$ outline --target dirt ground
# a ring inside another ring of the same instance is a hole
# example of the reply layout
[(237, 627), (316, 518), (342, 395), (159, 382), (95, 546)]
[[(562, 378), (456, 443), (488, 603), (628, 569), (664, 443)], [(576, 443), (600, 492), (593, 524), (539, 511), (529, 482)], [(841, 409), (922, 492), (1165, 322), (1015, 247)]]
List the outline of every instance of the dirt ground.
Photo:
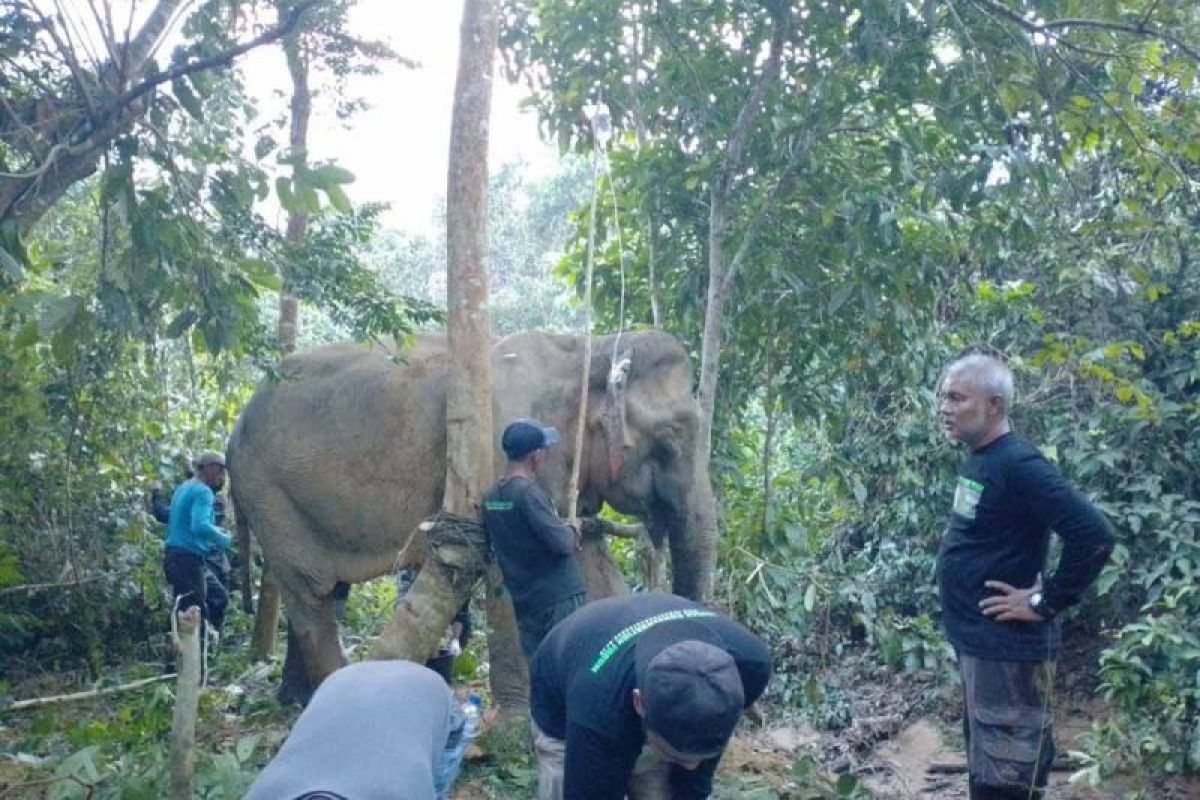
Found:
[[(767, 790), (758, 797), (797, 798), (810, 796), (800, 792), (793, 775), (793, 764), (807, 755), (826, 766), (852, 773), (878, 800), (967, 800), (966, 774), (930, 770), (930, 765), (962, 767), (965, 758), (951, 726), (938, 717), (926, 715), (903, 721), (896, 732), (851, 759), (835, 755), (845, 750), (845, 741), (837, 734), (818, 732), (803, 724), (771, 726), (738, 735), (727, 750), (721, 769), (724, 786), (714, 796), (732, 799), (745, 797), (746, 775), (758, 776), (748, 785)], [(1200, 797), (1200, 783), (1193, 781), (1150, 787), (1132, 777), (1101, 788), (1093, 788), (1071, 780), (1072, 770), (1058, 769), (1052, 773), (1049, 797), (1055, 800), (1124, 800), (1140, 790), (1143, 797), (1159, 800), (1193, 800)], [(1056, 720), (1056, 741), (1061, 754), (1070, 750), (1103, 708), (1095, 703), (1065, 703)]]

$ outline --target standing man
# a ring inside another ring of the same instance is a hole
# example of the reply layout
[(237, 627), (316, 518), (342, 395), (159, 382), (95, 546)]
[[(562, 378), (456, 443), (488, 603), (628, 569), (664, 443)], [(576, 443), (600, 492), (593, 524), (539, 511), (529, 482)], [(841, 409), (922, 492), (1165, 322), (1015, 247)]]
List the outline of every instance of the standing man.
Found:
[[(971, 451), (960, 470), (938, 568), (944, 627), (957, 653), (964, 692), (964, 722), (971, 800), (1024, 800), (1042, 797), (1054, 755), (1050, 695), (1061, 634), (1056, 614), (1076, 602), (1101, 571), (1114, 545), (1107, 520), (1032, 446), (1011, 432), (1009, 414), (1014, 394), (1012, 373), (1001, 361), (980, 353), (960, 357), (945, 371), (940, 390), (940, 420), (948, 439), (964, 443)], [(1062, 554), (1054, 574), (1043, 580), (1051, 529), (1063, 540)]]
[(508, 460), (506, 474), (484, 497), (482, 520), (513, 603), (523, 651), (528, 661), (551, 628), (584, 604), (587, 592), (574, 554), (580, 549), (580, 533), (559, 518), (548, 494), (537, 482), (538, 469), (547, 457), (549, 448), (560, 442), (558, 430), (524, 418), (508, 425), (502, 435), (501, 444)]
[(178, 611), (198, 605), (205, 619), (216, 626), (221, 620), (212, 620), (207, 597), (205, 561), (213, 551), (230, 549), (232, 537), (215, 524), (214, 502), (216, 493), (223, 487), (225, 479), (225, 466), (223, 457), (218, 453), (209, 451), (201, 454), (195, 461), (195, 475), (179, 485), (173, 493), (169, 514), (164, 562), (164, 571), (178, 602)]
[(741, 715), (764, 691), (772, 669), (767, 645), (737, 623), (695, 602), (669, 594), (649, 593), (610, 598), (591, 603), (554, 628), (535, 654), (530, 670), (531, 704), (538, 769), (538, 800), (622, 800), (628, 795), (631, 800), (701, 800), (711, 794), (714, 771)]

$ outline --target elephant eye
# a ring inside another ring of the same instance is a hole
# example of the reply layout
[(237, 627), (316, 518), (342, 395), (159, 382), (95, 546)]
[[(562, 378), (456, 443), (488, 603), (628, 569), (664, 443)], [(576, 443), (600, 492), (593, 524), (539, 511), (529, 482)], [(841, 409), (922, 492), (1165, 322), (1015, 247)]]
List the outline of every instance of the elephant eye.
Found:
[(673, 442), (669, 440), (659, 438), (655, 440), (651, 448), (651, 454), (654, 459), (664, 464), (668, 464), (674, 461), (678, 457), (678, 452), (677, 448)]

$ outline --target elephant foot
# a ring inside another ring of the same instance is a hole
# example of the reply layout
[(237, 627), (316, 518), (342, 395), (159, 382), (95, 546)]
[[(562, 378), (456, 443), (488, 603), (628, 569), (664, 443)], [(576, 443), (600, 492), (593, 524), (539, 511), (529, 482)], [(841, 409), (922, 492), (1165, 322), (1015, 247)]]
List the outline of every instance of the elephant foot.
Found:
[(289, 622), (287, 634), (287, 646), (282, 673), (281, 682), (277, 697), (281, 705), (295, 705), (306, 706), (315, 690), (304, 665), (299, 642), (292, 627)]
[(281, 684), (277, 694), (277, 700), (281, 706), (296, 705), (302, 707), (306, 707), (312, 696), (313, 692), (307, 685), (301, 685), (285, 680)]

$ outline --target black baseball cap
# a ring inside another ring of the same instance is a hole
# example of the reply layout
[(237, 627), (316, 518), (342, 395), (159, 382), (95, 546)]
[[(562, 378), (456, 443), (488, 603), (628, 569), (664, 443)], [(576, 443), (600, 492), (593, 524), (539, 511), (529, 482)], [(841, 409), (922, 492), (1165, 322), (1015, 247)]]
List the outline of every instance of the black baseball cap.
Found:
[(734, 659), (727, 651), (711, 642), (679, 637), (680, 632), (668, 623), (647, 631), (637, 643), (637, 683), (641, 696), (646, 728), (659, 736), (679, 753), (706, 758), (718, 755), (724, 750), (744, 709), (744, 688)]
[(559, 432), (553, 427), (545, 426), (536, 420), (528, 419), (518, 419), (507, 426), (502, 434), (501, 445), (509, 460), (516, 461), (523, 459), (536, 450), (553, 446), (562, 441)]

